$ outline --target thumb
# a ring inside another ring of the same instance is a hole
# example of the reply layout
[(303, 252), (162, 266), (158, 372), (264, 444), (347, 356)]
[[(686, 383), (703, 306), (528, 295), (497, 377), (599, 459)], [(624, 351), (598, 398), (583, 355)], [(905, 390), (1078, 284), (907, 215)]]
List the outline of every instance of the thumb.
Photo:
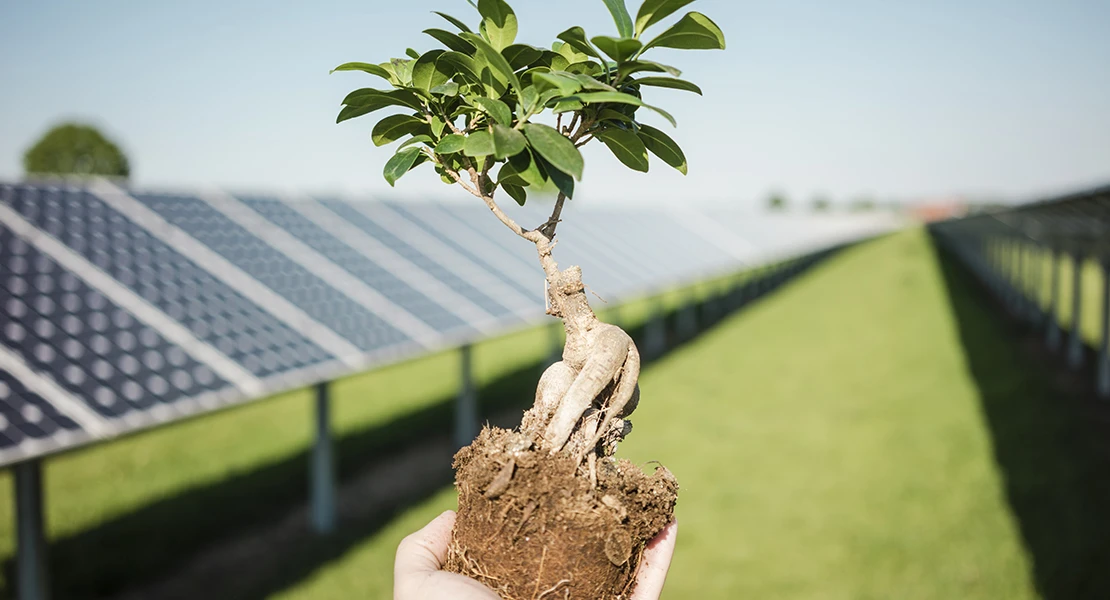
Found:
[(456, 518), (455, 511), (448, 510), (438, 516), (423, 528), (404, 538), (399, 545), (396, 556), (394, 575), (397, 583), (417, 575), (426, 574), (440, 570), (446, 560), (447, 551)]

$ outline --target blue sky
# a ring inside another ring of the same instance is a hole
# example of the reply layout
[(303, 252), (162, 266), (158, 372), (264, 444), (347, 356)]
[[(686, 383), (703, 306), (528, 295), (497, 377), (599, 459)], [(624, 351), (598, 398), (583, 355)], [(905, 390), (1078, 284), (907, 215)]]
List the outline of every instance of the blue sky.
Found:
[[(705, 90), (705, 97), (668, 90), (653, 90), (648, 100), (668, 108), (680, 122), (673, 136), (686, 148), (691, 173), (685, 178), (658, 162), (647, 176), (625, 170), (603, 147), (587, 148), (587, 170), (578, 199), (590, 202), (760, 202), (775, 188), (806, 204), (818, 193), (843, 202), (864, 194), (881, 199), (906, 199), (957, 193), (1019, 198), (1110, 181), (1110, 3), (1103, 0), (894, 2), (865, 0), (745, 2), (702, 0), (689, 7), (710, 15), (724, 30), (730, 47), (725, 52), (660, 51), (655, 59), (678, 66)], [(391, 192), (379, 174), (391, 151), (369, 143), (370, 119), (333, 124), (340, 100), (347, 91), (379, 81), (358, 73), (328, 74), (328, 69), (348, 60), (380, 62), (411, 46), (424, 51), (436, 44), (419, 30), (446, 25), (429, 11), (444, 10), (474, 23), (478, 19), (465, 0), (258, 2), (194, 0), (182, 3), (36, 0), (0, 6), (0, 179), (20, 177), (22, 152), (52, 123), (73, 117), (100, 125), (130, 153), (136, 183), (157, 186), (223, 185), (232, 187), (454, 196), (465, 193), (440, 184), (430, 170), (411, 173)], [(564, 28), (581, 23), (591, 35), (614, 33), (602, 0), (515, 0), (523, 42), (546, 46)]]

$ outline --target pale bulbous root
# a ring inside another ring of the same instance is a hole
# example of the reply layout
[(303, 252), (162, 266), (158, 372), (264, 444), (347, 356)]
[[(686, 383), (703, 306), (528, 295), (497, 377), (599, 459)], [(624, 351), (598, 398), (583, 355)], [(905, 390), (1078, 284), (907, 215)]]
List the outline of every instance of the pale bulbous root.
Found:
[(614, 454), (617, 445), (631, 430), (631, 423), (626, 419), (635, 409), (639, 401), (638, 379), (641, 363), (639, 352), (630, 336), (619, 327), (601, 322), (589, 306), (578, 266), (563, 270), (547, 269), (549, 314), (561, 318), (566, 332), (566, 339), (562, 359), (549, 366), (540, 378), (533, 407), (527, 411), (522, 421), (521, 432), (542, 450), (552, 454), (563, 453), (573, 457), (579, 466), (586, 459), (591, 480), (596, 480), (596, 460)]

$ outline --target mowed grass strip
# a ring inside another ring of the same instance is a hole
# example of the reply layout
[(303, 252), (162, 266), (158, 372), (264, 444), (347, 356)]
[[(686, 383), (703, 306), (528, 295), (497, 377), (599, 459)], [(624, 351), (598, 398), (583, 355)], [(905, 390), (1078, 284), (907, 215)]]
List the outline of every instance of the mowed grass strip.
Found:
[[(727, 320), (697, 340), (648, 367), (642, 377), (643, 400), (633, 419), (636, 429), (619, 453), (651, 469), (650, 460), (665, 463), (681, 480), (678, 549), (664, 598), (889, 599), (1018, 599), (1038, 597), (1033, 562), (1007, 499), (1005, 477), (996, 465), (992, 438), (981, 407), (980, 386), (970, 371), (942, 273), (925, 232), (914, 230), (849, 249), (779, 292)], [(383, 530), (281, 594), (282, 598), (390, 597), (393, 552), (400, 539), (455, 503), (453, 491), (449, 489), (408, 511)], [(991, 331), (987, 340), (1005, 361), (1017, 361), (1001, 331)], [(1010, 374), (1015, 362), (1003, 362), (1000, 376), (1019, 388), (1030, 383)], [(1047, 476), (1030, 485), (1042, 488), (1057, 484)], [(1048, 437), (1060, 433), (1042, 418)]]

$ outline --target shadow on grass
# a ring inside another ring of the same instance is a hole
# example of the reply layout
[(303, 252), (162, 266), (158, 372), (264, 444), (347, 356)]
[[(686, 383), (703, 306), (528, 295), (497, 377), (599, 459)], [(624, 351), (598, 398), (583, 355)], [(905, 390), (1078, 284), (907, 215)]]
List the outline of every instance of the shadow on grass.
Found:
[(1052, 362), (1038, 352), (1040, 333), (1024, 330), (1002, 316), (1006, 312), (991, 300), (985, 290), (954, 257), (937, 246), (937, 260), (944, 277), (953, 313), (956, 317), (967, 364), (979, 390), (982, 411), (992, 438), (996, 462), (1004, 483), (1006, 496), (1032, 561), (1033, 577), (1041, 596), (1047, 600), (1110, 599), (1110, 462), (1097, 450), (1096, 439), (1110, 432), (1105, 423), (1093, 418), (1092, 399), (1082, 385), (1062, 377)]
[[(306, 501), (309, 458), (307, 449), (256, 469), (158, 501), (73, 536), (54, 541), (49, 548), (49, 571), (52, 577), (52, 592), (56, 598), (98, 598), (115, 596), (167, 577), (206, 549), (275, 524)], [(453, 482), (449, 468), (439, 477), (420, 483), (416, 492), (384, 502), (357, 522), (343, 521), (337, 533), (324, 537), (302, 535), (292, 549), (276, 548), (267, 556), (237, 557), (246, 563), (264, 562), (261, 578), (253, 567), (255, 583), (233, 585), (235, 597), (262, 598), (293, 585), (373, 535), (398, 514), (428, 498)], [(337, 469), (341, 482), (353, 480), (369, 464), (389, 463), (424, 440), (452, 434), (454, 397), (446, 397), (433, 404), (390, 421), (336, 438)], [(680, 332), (683, 316), (680, 308), (663, 315), (667, 351), (655, 357), (645, 357), (645, 363), (659, 358), (693, 340), (719, 320), (758, 301), (833, 253), (829, 251), (803, 260), (787, 271), (763, 271), (728, 293), (712, 297), (696, 307), (697, 331), (684, 335)], [(536, 382), (547, 364), (537, 362), (505, 375), (478, 390), (482, 411), (486, 417), (531, 405)], [(228, 597), (218, 579), (187, 583), (180, 591), (191, 597), (199, 589), (206, 598)], [(645, 337), (645, 323), (625, 327), (639, 344)], [(15, 579), (12, 559), (3, 564), (8, 583)], [(0, 597), (10, 597), (13, 590), (0, 588)]]

